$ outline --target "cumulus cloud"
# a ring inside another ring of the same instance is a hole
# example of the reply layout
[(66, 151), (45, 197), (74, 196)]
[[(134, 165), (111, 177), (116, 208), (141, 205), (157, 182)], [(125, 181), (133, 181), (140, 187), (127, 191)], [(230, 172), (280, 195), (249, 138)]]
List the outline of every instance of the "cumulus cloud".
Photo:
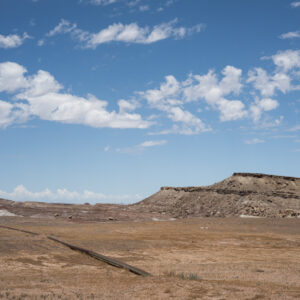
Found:
[(143, 129), (149, 127), (152, 123), (148, 121), (144, 121), (140, 115), (132, 112), (136, 106), (131, 102), (124, 100), (119, 100), (119, 111), (107, 111), (108, 102), (101, 100), (90, 94), (85, 98), (63, 92), (63, 86), (55, 80), (55, 78), (48, 72), (40, 70), (33, 76), (24, 76), (27, 71), (24, 67), (12, 62), (0, 63), (0, 91), (10, 93), (14, 93), (14, 99), (19, 100), (11, 103), (2, 101), (0, 104), (2, 109), (1, 111), (3, 118), (2, 127), (6, 127), (11, 124), (25, 121), (30, 117), (37, 117), (43, 120), (53, 121), (71, 124), (81, 124), (97, 128), (107, 127), (114, 128), (138, 128)]
[(300, 50), (288, 50), (284, 51), (280, 51), (276, 54), (271, 57), (275, 65), (285, 72), (286, 72), (294, 68), (300, 68)]
[[(173, 75), (167, 75), (158, 87), (141, 91), (135, 92), (135, 97), (130, 100), (120, 99), (115, 110), (108, 109), (108, 102), (90, 94), (82, 98), (65, 91), (63, 86), (48, 71), (40, 70), (32, 75), (28, 75), (25, 67), (13, 62), (0, 63), (0, 92), (4, 92), (12, 95), (11, 101), (4, 101), (4, 97), (0, 97), (0, 127), (4, 128), (12, 124), (25, 122), (31, 118), (38, 118), (45, 120), (71, 124), (80, 124), (100, 128), (104, 127), (115, 128), (136, 128), (145, 129), (160, 121), (160, 116), (168, 120), (157, 125), (164, 125), (168, 124), (168, 128), (160, 128), (147, 134), (153, 135), (174, 133), (189, 135), (211, 131), (211, 126), (202, 120), (206, 110), (200, 108), (204, 105), (208, 110), (217, 112), (221, 122), (226, 122), (238, 120), (252, 119), (256, 126), (264, 127), (277, 126), (282, 122), (284, 116), (270, 118), (270, 112), (279, 107), (279, 94), (300, 89), (299, 81), (300, 67), (300, 50), (288, 50), (278, 52), (272, 56), (268, 57), (273, 63), (273, 71), (268, 71), (262, 68), (251, 69), (244, 77), (242, 70), (233, 66), (226, 66), (220, 73), (212, 69), (203, 74), (189, 74), (184, 80), (179, 80)], [(148, 107), (151, 111), (150, 116), (143, 117), (135, 111), (142, 106), (144, 113)], [(54, 29), (55, 35), (59, 31), (68, 31), (65, 26), (73, 26), (65, 23), (64, 26)], [(154, 121), (152, 110), (156, 110)]]
[(288, 50), (284, 51), (280, 51), (273, 55), (269, 57), (264, 57), (261, 59), (271, 59), (276, 67), (272, 73), (269, 73), (265, 70), (261, 68), (256, 68), (249, 71), (248, 76), (247, 82), (252, 83), (255, 89), (259, 92), (261, 96), (266, 98), (274, 96), (278, 91), (285, 94), (287, 92), (300, 89), (299, 85), (295, 85), (294, 83), (297, 79), (297, 73), (299, 73), (300, 63), (300, 50)]
[(0, 92), (6, 91), (7, 92), (13, 92), (23, 88), (27, 87), (28, 83), (27, 79), (24, 77), (24, 73), (28, 72), (27, 71), (24, 67), (16, 63), (12, 62), (6, 62), (4, 63), (0, 63)]
[(258, 122), (260, 120), (261, 116), (264, 111), (270, 111), (275, 109), (279, 106), (279, 102), (276, 100), (270, 98), (266, 98), (260, 99), (257, 98), (253, 104), (251, 104), (250, 108), (250, 112), (254, 121), (254, 122)]
[[(218, 75), (214, 70), (210, 70), (205, 74), (190, 74), (184, 81), (179, 81), (172, 75), (166, 76), (164, 81), (159, 88), (151, 89), (141, 92), (137, 92), (140, 96), (146, 100), (150, 107), (163, 111), (167, 116), (171, 120), (175, 123), (170, 129), (149, 133), (152, 134), (167, 134), (171, 133), (194, 134), (210, 130), (210, 127), (204, 123), (201, 119), (192, 112), (186, 111), (185, 106), (191, 102), (204, 102), (209, 108), (219, 112), (220, 122), (239, 120), (250, 118), (256, 123), (261, 122), (261, 126), (267, 127), (279, 125), (283, 119), (283, 115), (273, 121), (268, 118), (261, 118), (268, 112), (277, 109), (279, 105), (279, 101), (274, 99), (276, 95), (280, 92), (284, 94), (294, 90), (299, 90), (300, 86), (295, 84), (298, 80), (300, 64), (300, 50), (287, 50), (285, 51), (280, 51), (273, 55), (263, 59), (271, 59), (274, 65), (274, 72), (269, 72), (262, 68), (254, 68), (249, 71), (247, 75), (243, 79), (242, 70), (232, 66), (226, 66)], [(254, 100), (249, 104), (241, 100), (245, 98), (245, 90), (248, 94), (248, 98)], [(197, 112), (203, 113), (203, 110), (198, 109)]]
[(273, 99), (267, 98), (263, 98), (265, 99), (261, 99), (258, 103), (259, 106), (265, 111), (269, 111), (277, 108), (279, 105), (278, 101)]
[(112, 24), (96, 33), (92, 33), (79, 29), (75, 23), (73, 24), (66, 20), (62, 19), (59, 24), (46, 34), (47, 37), (52, 37), (58, 34), (70, 34), (72, 38), (80, 43), (83, 48), (90, 48), (94, 49), (101, 44), (113, 42), (118, 42), (142, 44), (149, 44), (172, 37), (176, 39), (180, 39), (192, 34), (201, 32), (205, 26), (201, 23), (189, 28), (183, 27), (176, 27), (177, 19), (175, 19), (167, 23), (162, 23), (151, 28), (147, 26), (145, 27), (141, 27), (136, 23), (125, 24), (117, 23)]
[(26, 32), (21, 36), (16, 34), (4, 35), (0, 34), (0, 48), (8, 49), (9, 48), (15, 48), (21, 46), (26, 39), (30, 38), (30, 37)]
[(93, 203), (122, 203), (126, 204), (133, 203), (139, 201), (142, 197), (139, 195), (108, 195), (106, 194), (93, 192), (88, 190), (84, 190), (83, 192), (71, 191), (67, 189), (63, 188), (58, 189), (53, 192), (49, 189), (45, 189), (41, 191), (37, 192), (33, 192), (28, 190), (24, 185), (19, 185), (11, 192), (0, 190), (0, 198), (10, 199), (16, 201), (32, 201), (53, 202), (74, 203), (81, 204), (86, 202)]
[[(269, 97), (274, 95), (276, 90), (283, 92), (281, 93), (285, 93), (291, 89), (291, 81), (290, 77), (286, 74), (282, 72), (276, 73), (272, 75), (268, 74), (264, 69), (260, 68), (254, 68), (256, 69), (250, 71), (249, 74), (247, 82), (249, 83), (253, 83), (254, 87), (259, 91), (261, 95), (265, 97)], [(278, 64), (282, 64), (278, 61), (277, 62)]]
[(168, 111), (168, 117), (174, 122), (183, 124), (180, 126), (176, 126), (172, 128), (173, 133), (178, 133), (186, 135), (190, 135), (195, 134), (202, 132), (208, 131), (211, 129), (205, 125), (202, 120), (194, 115), (188, 111), (184, 110), (179, 107), (171, 107)]
[(180, 126), (176, 125), (172, 129), (162, 132), (165, 133), (169, 133), (194, 134), (210, 130), (202, 121), (194, 115), (188, 111), (182, 109), (183, 102), (180, 97), (183, 91), (181, 83), (177, 81), (175, 77), (170, 75), (165, 77), (165, 81), (161, 84), (159, 89), (151, 89), (144, 92), (137, 92), (143, 98), (145, 98), (150, 106), (166, 113), (168, 118), (172, 120), (173, 122), (182, 124)]
[(4, 101), (1, 101), (0, 99), (0, 127), (4, 128), (6, 127), (13, 122), (14, 119), (12, 115), (13, 105)]
[(232, 66), (226, 66), (222, 72), (223, 77), (220, 81), (214, 71), (210, 71), (204, 75), (191, 75), (186, 83), (183, 94), (185, 100), (189, 102), (194, 101), (203, 100), (214, 109), (220, 111), (220, 121), (226, 121), (242, 119), (247, 116), (244, 103), (240, 100), (230, 100), (226, 98), (229, 96), (234, 97), (239, 95), (242, 88), (241, 77), (243, 71)]
[(0, 128), (5, 128), (9, 126), (14, 123), (23, 123), (27, 121), (28, 121), (30, 115), (29, 110), (27, 105), (23, 103), (18, 103), (12, 104), (5, 101), (0, 100)]
[[(184, 131), (177, 127), (176, 129), (186, 134), (193, 134), (210, 130), (210, 127), (205, 125), (202, 120), (191, 113), (180, 108), (187, 103), (199, 101), (203, 100), (214, 109), (220, 111), (220, 121), (227, 121), (241, 119), (247, 116), (247, 112), (243, 103), (239, 100), (229, 100), (224, 97), (231, 95), (235, 96), (239, 94), (242, 88), (241, 77), (242, 71), (232, 66), (226, 66), (222, 72), (223, 77), (220, 81), (214, 71), (210, 71), (204, 75), (195, 75), (191, 74), (186, 80), (180, 82), (172, 75), (165, 77), (165, 81), (161, 84), (159, 89), (151, 89), (144, 92), (138, 92), (142, 97), (146, 99), (149, 105), (167, 113), (167, 115), (173, 122), (184, 124)], [(173, 126), (171, 131), (175, 131)]]

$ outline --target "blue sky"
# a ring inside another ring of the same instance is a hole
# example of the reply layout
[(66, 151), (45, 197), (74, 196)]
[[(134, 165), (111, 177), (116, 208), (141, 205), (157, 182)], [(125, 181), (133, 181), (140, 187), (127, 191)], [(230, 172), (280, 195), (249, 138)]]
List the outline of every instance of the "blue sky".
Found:
[(300, 177), (300, 1), (270, 0), (156, 0), (1, 0), (0, 5), (0, 144), (0, 197), (17, 200), (38, 200), (42, 201), (131, 203), (154, 193), (162, 186), (208, 185), (228, 177), (234, 172), (258, 172)]

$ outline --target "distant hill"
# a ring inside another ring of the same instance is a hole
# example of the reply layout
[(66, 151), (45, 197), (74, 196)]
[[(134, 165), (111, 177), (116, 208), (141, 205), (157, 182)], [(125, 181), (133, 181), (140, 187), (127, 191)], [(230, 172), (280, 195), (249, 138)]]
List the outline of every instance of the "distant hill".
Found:
[(251, 217), (300, 217), (300, 178), (248, 173), (234, 173), (231, 177), (209, 186), (197, 187), (163, 187), (155, 194), (135, 204), (131, 205), (97, 204), (93, 205), (85, 204), (80, 205), (72, 204), (59, 204), (36, 202), (20, 202), (0, 199), (0, 218), (18, 216), (34, 218), (62, 218), (74, 221), (78, 220), (85, 221), (126, 221), (149, 220), (168, 220), (172, 218), (203, 217), (226, 217), (230, 216)]
[(140, 210), (164, 213), (177, 218), (180, 217), (199, 216), (203, 217), (216, 216), (220, 217), (233, 216), (281, 217), (300, 217), (300, 178), (251, 173), (234, 173), (232, 176), (222, 181), (209, 186), (199, 187), (162, 187), (159, 192), (134, 205)]

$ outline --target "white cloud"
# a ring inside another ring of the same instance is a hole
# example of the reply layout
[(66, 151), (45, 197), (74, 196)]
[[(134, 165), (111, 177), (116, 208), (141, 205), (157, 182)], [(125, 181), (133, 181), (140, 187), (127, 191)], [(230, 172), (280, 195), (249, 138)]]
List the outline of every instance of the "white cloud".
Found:
[(150, 106), (166, 113), (168, 118), (177, 123), (181, 123), (181, 126), (176, 126), (169, 130), (163, 132), (166, 133), (196, 134), (198, 133), (210, 130), (202, 121), (191, 113), (179, 107), (184, 104), (181, 98), (183, 90), (182, 87), (182, 83), (178, 82), (174, 76), (170, 75), (165, 77), (165, 81), (161, 84), (159, 89), (151, 89), (144, 92), (138, 92), (138, 94), (145, 98)]
[(29, 118), (30, 114), (29, 113), (28, 105), (27, 105), (23, 103), (18, 103), (12, 104), (5, 101), (0, 100), (0, 128), (5, 128), (15, 123), (21, 123), (26, 122)]
[(31, 98), (45, 95), (51, 93), (55, 93), (62, 89), (63, 87), (62, 85), (58, 83), (52, 75), (48, 72), (41, 70), (39, 70), (36, 74), (32, 76), (27, 78), (27, 83), (26, 90), (22, 93), (17, 95), (17, 98), (22, 99), (26, 99), (30, 97)]
[[(156, 89), (151, 89), (138, 93), (142, 98), (146, 99), (150, 107), (163, 111), (174, 123), (171, 129), (164, 129), (158, 132), (151, 132), (150, 135), (161, 134), (177, 133), (186, 134), (193, 134), (210, 130), (210, 127), (204, 124), (202, 120), (184, 108), (188, 103), (203, 101), (208, 105), (208, 108), (219, 111), (219, 117), (222, 122), (250, 118), (256, 123), (260, 121), (262, 127), (278, 126), (283, 121), (283, 116), (273, 120), (268, 117), (261, 118), (265, 113), (276, 109), (279, 105), (279, 101), (272, 98), (277, 92), (286, 93), (300, 88), (299, 86), (293, 84), (298, 78), (297, 72), (300, 66), (300, 51), (289, 50), (277, 52), (277, 53), (270, 57), (275, 65), (274, 72), (270, 74), (265, 70), (261, 68), (252, 69), (248, 74), (248, 78), (242, 78), (242, 70), (231, 66), (226, 66), (221, 72), (221, 77), (213, 69), (204, 74), (190, 74), (186, 80), (182, 81), (178, 81), (174, 76), (170, 75), (165, 77), (165, 81)], [(255, 99), (247, 108), (245, 103), (241, 100), (237, 100), (242, 92), (244, 87), (249, 97)], [(260, 95), (255, 94), (257, 90)]]
[(124, 113), (129, 111), (133, 111), (137, 108), (138, 104), (136, 101), (129, 101), (122, 99), (118, 101), (118, 104), (120, 113)]
[(168, 142), (165, 140), (149, 140), (137, 145), (131, 147), (121, 148), (117, 148), (116, 151), (122, 153), (130, 154), (134, 154), (143, 152), (146, 148), (161, 146), (165, 145)]
[(0, 63), (0, 92), (10, 92), (10, 93), (15, 91), (26, 87), (28, 83), (26, 78), (24, 77), (24, 73), (28, 72), (27, 71), (24, 67), (16, 63), (12, 62), (7, 62), (3, 63)]
[(11, 48), (15, 48), (21, 46), (26, 39), (30, 38), (30, 36), (26, 33), (24, 33), (23, 36), (17, 35), (18, 34), (4, 35), (0, 34), (0, 48), (4, 48), (6, 49)]
[(242, 71), (232, 66), (226, 66), (222, 72), (223, 77), (220, 81), (214, 72), (210, 71), (204, 75), (191, 75), (184, 81), (178, 82), (174, 76), (167, 76), (164, 83), (162, 83), (159, 89), (152, 89), (138, 93), (148, 101), (149, 105), (167, 113), (169, 118), (176, 122), (181, 122), (191, 130), (185, 131), (191, 134), (211, 130), (201, 120), (189, 112), (183, 110), (179, 107), (189, 102), (203, 100), (213, 108), (220, 111), (220, 117), (221, 121), (227, 121), (241, 119), (247, 116), (247, 112), (243, 103), (239, 100), (229, 100), (224, 97), (231, 94), (238, 95), (242, 88), (241, 77)]
[(154, 26), (152, 30), (147, 27), (139, 27), (136, 23), (132, 23), (128, 25), (124, 25), (120, 23), (111, 25), (107, 28), (102, 30), (95, 34), (92, 34), (90, 39), (87, 42), (86, 47), (91, 48), (95, 48), (99, 45), (103, 43), (114, 42), (112, 41), (120, 42), (133, 43), (148, 44), (152, 43), (172, 37), (178, 38), (182, 38), (186, 35), (190, 35), (196, 32), (200, 32), (203, 27), (200, 24), (196, 27), (189, 28), (179, 27), (174, 27), (174, 24), (178, 21), (173, 19), (173, 21)]
[(45, 44), (45, 40), (44, 39), (40, 39), (39, 41), (38, 39), (37, 45), (39, 46), (43, 46)]
[(238, 100), (231, 100), (221, 99), (218, 104), (218, 108), (220, 111), (220, 120), (223, 121), (230, 121), (242, 119), (246, 117), (248, 113), (245, 109), (245, 107), (244, 103)]
[[(291, 90), (291, 81), (290, 76), (286, 74), (281, 72), (280, 73), (276, 73), (273, 75), (269, 75), (264, 69), (260, 68), (254, 68), (256, 69), (250, 71), (248, 75), (248, 79), (247, 82), (249, 83), (253, 83), (254, 87), (258, 90), (259, 90), (262, 96), (267, 97), (273, 96), (275, 93), (276, 89), (280, 90), (282, 93), (286, 93), (287, 91)], [(277, 63), (279, 63), (280, 64), (281, 63), (277, 61)]]
[(259, 107), (261, 107), (264, 111), (268, 111), (276, 109), (279, 105), (278, 101), (270, 98), (265, 98), (261, 99), (258, 103)]
[(292, 32), (288, 32), (280, 35), (279, 37), (282, 39), (289, 39), (300, 38), (300, 31), (296, 31)]
[(253, 122), (257, 122), (260, 120), (261, 116), (264, 111), (270, 111), (275, 109), (279, 106), (279, 102), (276, 100), (270, 98), (266, 98), (260, 99), (256, 98), (254, 103), (252, 103), (250, 107), (250, 111), (252, 118), (255, 121)]
[(183, 124), (181, 127), (173, 128), (173, 131), (175, 128), (178, 133), (187, 135), (196, 134), (202, 132), (209, 131), (210, 129), (198, 118), (188, 111), (184, 111), (179, 107), (170, 107), (170, 109), (168, 109), (168, 117), (173, 121), (178, 123), (179, 122)]
[(63, 34), (72, 32), (78, 26), (75, 24), (71, 24), (69, 21), (62, 19), (58, 25), (53, 28), (50, 32), (46, 34), (46, 36), (51, 37), (58, 34)]
[(139, 8), (140, 11), (145, 12), (143, 11), (148, 11), (150, 9), (149, 6), (150, 5), (141, 5)]
[(1, 101), (0, 99), (0, 128), (4, 128), (11, 124), (14, 120), (12, 116), (12, 113), (13, 105), (4, 101)]
[(243, 143), (248, 144), (255, 144), (264, 143), (264, 140), (258, 139), (259, 138), (254, 138), (250, 140), (247, 140)]
[(167, 142), (166, 140), (162, 140), (154, 141), (150, 140), (152, 141), (146, 141), (140, 144), (139, 147), (148, 148), (148, 147), (161, 146), (166, 144)]
[[(157, 132), (147, 133), (151, 135), (175, 133), (189, 135), (210, 131), (211, 127), (202, 120), (207, 110), (217, 111), (221, 122), (248, 119), (252, 119), (257, 127), (263, 127), (278, 126), (283, 121), (283, 116), (271, 118), (269, 112), (277, 109), (279, 105), (278, 94), (300, 89), (300, 85), (295, 84), (299, 80), (300, 58), (300, 51), (286, 50), (269, 57), (275, 66), (273, 72), (268, 72), (261, 68), (252, 69), (244, 78), (242, 70), (233, 66), (227, 66), (218, 73), (212, 69), (203, 74), (189, 74), (186, 79), (179, 81), (174, 75), (168, 75), (158, 87), (138, 92), (130, 101), (122, 99), (117, 102), (118, 108), (114, 110), (108, 110), (108, 102), (89, 94), (83, 98), (65, 91), (62, 85), (48, 72), (41, 70), (31, 76), (26, 74), (27, 70), (22, 66), (13, 62), (0, 63), (0, 91), (12, 94), (11, 102), (5, 102), (3, 97), (0, 103), (2, 119), (0, 123), (0, 127), (4, 128), (12, 124), (25, 122), (31, 118), (39, 118), (45, 120), (71, 124), (80, 124), (100, 128), (104, 127), (115, 128), (148, 128), (152, 125), (160, 122), (159, 118), (167, 118), (168, 121), (157, 125), (164, 125), (168, 124), (168, 128), (159, 128)], [(146, 100), (148, 108), (160, 111), (159, 115), (151, 110), (150, 116), (143, 117), (135, 111), (144, 104), (143, 100)], [(122, 37), (125, 41), (135, 35), (133, 27), (132, 33)], [(60, 26), (55, 32), (67, 30), (64, 26)], [(206, 110), (199, 110), (199, 106), (206, 107)], [(254, 100), (249, 103), (249, 98)]]
[(130, 0), (132, 1), (128, 1), (127, 4), (129, 7), (133, 7), (139, 4), (140, 2), (140, 0)]
[(87, 202), (92, 203), (125, 203), (123, 204), (133, 203), (139, 201), (142, 197), (139, 195), (108, 195), (106, 194), (93, 192), (88, 190), (84, 190), (83, 192), (71, 191), (64, 188), (60, 188), (53, 192), (49, 189), (45, 189), (39, 192), (35, 192), (29, 191), (26, 187), (22, 185), (18, 185), (12, 192), (8, 192), (0, 190), (0, 198), (8, 199), (16, 201), (35, 201), (52, 202), (75, 203), (83, 203)]
[(277, 118), (272, 120), (273, 119), (269, 120), (268, 119), (268, 118), (262, 121), (262, 123), (260, 125), (261, 128), (265, 128), (276, 127), (280, 125), (284, 119), (284, 115), (283, 117), (282, 115)]
[(299, 1), (295, 1), (291, 3), (291, 7), (295, 8), (300, 7), (300, 2)]
[(280, 68), (285, 72), (290, 70), (294, 68), (300, 68), (300, 50), (287, 50), (285, 51), (281, 51), (274, 55), (272, 57), (274, 64)]
[(115, 111), (108, 111), (106, 108), (108, 104), (106, 101), (100, 100), (93, 95), (89, 95), (85, 98), (62, 92), (63, 87), (55, 79), (50, 73), (40, 70), (34, 75), (25, 77), (26, 70), (24, 67), (12, 62), (0, 63), (0, 91), (15, 93), (14, 98), (19, 100), (7, 105), (0, 103), (3, 110), (3, 122), (2, 127), (7, 127), (10, 123), (26, 121), (30, 116), (39, 118), (45, 120), (71, 124), (81, 124), (97, 128), (107, 127), (114, 128), (138, 128), (143, 129), (149, 127), (152, 123), (149, 121), (144, 121), (140, 115), (135, 113), (131, 113), (136, 107), (133, 102), (122, 100), (119, 101), (119, 112)]
[(98, 6), (101, 5), (105, 6), (111, 4), (115, 3), (119, 0), (80, 0), (80, 2), (83, 2), (90, 3), (90, 4)]
[[(300, 50), (288, 50), (284, 51), (280, 51), (270, 57), (264, 57), (261, 59), (271, 59), (276, 67), (272, 74), (261, 68), (255, 68), (249, 71), (248, 76), (247, 83), (252, 83), (255, 89), (260, 92), (260, 97), (267, 99), (274, 96), (279, 91), (284, 94), (291, 91), (300, 89), (300, 85), (295, 85), (295, 82), (297, 82), (297, 74), (299, 73), (300, 63)], [(263, 102), (258, 105), (255, 103), (252, 104), (250, 109), (252, 117), (257, 121), (260, 117), (262, 111), (267, 111), (266, 107), (262, 107)], [(277, 102), (276, 106), (274, 100), (272, 102), (276, 109), (278, 102)], [(270, 100), (268, 103), (271, 104)]]
[[(73, 39), (80, 42), (84, 42), (90, 39), (91, 38), (91, 34), (86, 31), (82, 30), (78, 28), (76, 23), (73, 23), (73, 24), (68, 21), (64, 19), (61, 19), (61, 20), (57, 26), (56, 26), (45, 35), (48, 38), (58, 35), (63, 34), (70, 34)], [(45, 42), (45, 38), (39, 41), (38, 44), (40, 43), (42, 46)]]
[(241, 77), (242, 71), (232, 66), (228, 66), (223, 69), (222, 73), (223, 77), (221, 81), (219, 81), (215, 72), (211, 71), (204, 75), (193, 75), (186, 81), (186, 85), (183, 93), (186, 101), (195, 101), (203, 99), (211, 107), (220, 111), (220, 117), (221, 121), (227, 121), (241, 119), (247, 116), (247, 113), (245, 109), (245, 105), (239, 100), (229, 100), (225, 98), (231, 95), (239, 95), (242, 88)]
[(177, 19), (167, 23), (163, 23), (155, 26), (151, 29), (148, 27), (141, 27), (136, 23), (127, 24), (117, 23), (111, 25), (103, 29), (96, 33), (89, 33), (78, 28), (76, 24), (71, 24), (69, 21), (62, 19), (58, 25), (48, 33), (45, 35), (48, 37), (52, 37), (58, 34), (70, 34), (73, 39), (81, 43), (83, 48), (90, 48), (94, 49), (101, 44), (113, 42), (119, 42), (143, 44), (149, 44), (172, 37), (178, 39), (196, 33), (198, 33), (203, 30), (205, 26), (201, 24), (198, 24), (190, 28), (182, 27), (177, 27), (173, 26), (177, 23)]
[(98, 45), (114, 41), (131, 42), (137, 42), (143, 40), (146, 33), (146, 28), (140, 28), (136, 23), (132, 23), (128, 25), (124, 25), (120, 23), (114, 24), (109, 26), (109, 27), (102, 30), (95, 34), (92, 34), (90, 39), (87, 42), (87, 48), (96, 48)]
[(175, 0), (167, 0), (165, 4), (167, 6), (172, 6), (170, 5), (174, 4)]

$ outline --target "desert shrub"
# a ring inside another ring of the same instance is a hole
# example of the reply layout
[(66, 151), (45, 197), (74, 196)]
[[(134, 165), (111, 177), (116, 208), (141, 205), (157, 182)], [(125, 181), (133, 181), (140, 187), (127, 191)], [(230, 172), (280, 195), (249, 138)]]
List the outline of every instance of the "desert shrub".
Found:
[(170, 277), (177, 277), (183, 280), (196, 280), (198, 281), (202, 279), (198, 276), (198, 274), (196, 273), (185, 273), (183, 272), (177, 273), (173, 271), (169, 271), (164, 274)]

